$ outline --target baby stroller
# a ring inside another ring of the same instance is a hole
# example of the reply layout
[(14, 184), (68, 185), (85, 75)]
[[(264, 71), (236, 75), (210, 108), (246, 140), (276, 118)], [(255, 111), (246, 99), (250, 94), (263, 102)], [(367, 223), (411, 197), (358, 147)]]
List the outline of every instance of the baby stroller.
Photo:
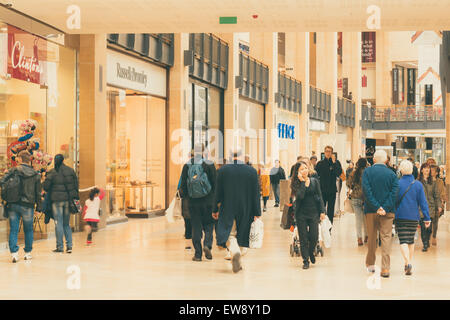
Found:
[[(298, 230), (296, 225), (295, 218), (294, 219), (294, 223), (295, 224), (291, 225), (290, 231), (292, 232), (292, 241), (290, 245), (290, 253), (291, 257), (297, 257), (301, 256), (300, 245), (300, 240), (298, 234)], [(315, 246), (314, 251), (314, 256), (318, 256), (320, 254), (322, 258), (324, 254), (324, 253), (323, 249), (320, 244), (322, 240), (321, 231), (321, 226), (319, 223), (319, 237), (318, 241)]]

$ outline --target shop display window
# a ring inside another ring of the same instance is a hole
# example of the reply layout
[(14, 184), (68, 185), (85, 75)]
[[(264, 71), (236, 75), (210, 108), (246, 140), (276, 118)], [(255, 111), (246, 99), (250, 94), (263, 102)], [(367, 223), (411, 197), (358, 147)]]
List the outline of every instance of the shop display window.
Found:
[(160, 210), (165, 208), (165, 120), (166, 100), (131, 90), (125, 90), (108, 87), (107, 162), (108, 209), (111, 217), (119, 217), (125, 215), (147, 213)]
[[(12, 26), (0, 23), (1, 28), (0, 39), (0, 164), (0, 179), (7, 170), (16, 165), (12, 159), (12, 147), (20, 138), (24, 138), (24, 131), (22, 125), (27, 122), (34, 124), (33, 129), (28, 132), (31, 136), (25, 141), (26, 149), (33, 153), (33, 165), (36, 170), (49, 168), (39, 166), (36, 161), (40, 155), (47, 154), (52, 157), (61, 152), (65, 158), (65, 164), (75, 168), (77, 163), (76, 140), (77, 127), (76, 86), (76, 51), (56, 44), (28, 33)], [(46, 238), (49, 228), (53, 228), (53, 224), (45, 225), (42, 215), (36, 213), (34, 223), (35, 239)], [(5, 220), (0, 222), (0, 243), (7, 241), (8, 227)], [(28, 67), (27, 62), (32, 61), (36, 67)], [(23, 233), (22, 228), (18, 239), (23, 241)], [(3, 219), (3, 208), (0, 208), (0, 219)]]

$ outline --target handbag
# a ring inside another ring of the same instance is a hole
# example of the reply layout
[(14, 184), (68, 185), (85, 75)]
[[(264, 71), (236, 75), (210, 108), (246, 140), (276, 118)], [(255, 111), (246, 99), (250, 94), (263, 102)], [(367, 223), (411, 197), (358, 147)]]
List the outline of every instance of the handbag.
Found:
[(249, 247), (253, 249), (258, 249), (262, 247), (264, 232), (264, 225), (261, 219), (259, 218), (252, 222), (250, 230), (249, 239)]
[(168, 208), (165, 212), (166, 213), (166, 217), (169, 223), (173, 223), (177, 219), (181, 218), (182, 214), (182, 207), (181, 198), (178, 191), (177, 192), (175, 196), (172, 200)]
[(68, 195), (69, 211), (72, 214), (76, 214), (81, 213), (82, 208), (81, 207), (80, 201), (71, 197), (69, 192), (65, 183), (64, 182), (64, 186), (67, 194)]
[(344, 211), (348, 213), (354, 213), (354, 210), (350, 199), (345, 199), (344, 204)]

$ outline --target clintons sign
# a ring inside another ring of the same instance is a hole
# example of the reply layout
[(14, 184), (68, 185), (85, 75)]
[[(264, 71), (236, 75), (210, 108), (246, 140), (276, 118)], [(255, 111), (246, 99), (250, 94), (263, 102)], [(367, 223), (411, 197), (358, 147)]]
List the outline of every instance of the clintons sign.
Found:
[(45, 65), (47, 49), (47, 44), (45, 40), (21, 30), (11, 26), (8, 26), (8, 58), (7, 73), (13, 78), (27, 81), (39, 84), (43, 84), (45, 69)]

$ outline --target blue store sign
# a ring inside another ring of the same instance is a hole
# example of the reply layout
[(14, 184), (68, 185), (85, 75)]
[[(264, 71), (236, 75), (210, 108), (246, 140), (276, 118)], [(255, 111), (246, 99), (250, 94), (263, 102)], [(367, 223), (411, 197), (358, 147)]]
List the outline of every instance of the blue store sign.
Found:
[(278, 123), (278, 137), (281, 138), (290, 139), (294, 140), (295, 138), (295, 126), (291, 125), (284, 124), (282, 123)]

